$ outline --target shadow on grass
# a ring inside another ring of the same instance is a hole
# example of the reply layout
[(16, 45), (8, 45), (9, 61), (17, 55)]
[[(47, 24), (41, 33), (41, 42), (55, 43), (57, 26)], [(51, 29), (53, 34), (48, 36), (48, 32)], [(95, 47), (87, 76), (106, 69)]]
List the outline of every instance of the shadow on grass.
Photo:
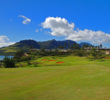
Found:
[(96, 60), (92, 59), (88, 59), (88, 61), (93, 61), (104, 62), (106, 60), (102, 59), (94, 59)]
[(67, 57), (69, 55), (58, 55), (58, 57)]
[(98, 59), (98, 62), (104, 62), (106, 60), (102, 59)]

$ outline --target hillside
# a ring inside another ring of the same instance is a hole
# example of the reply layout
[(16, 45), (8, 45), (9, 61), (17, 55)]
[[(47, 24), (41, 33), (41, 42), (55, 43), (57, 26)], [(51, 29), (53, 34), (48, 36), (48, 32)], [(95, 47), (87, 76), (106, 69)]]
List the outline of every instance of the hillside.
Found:
[(14, 54), (17, 50), (22, 49), (25, 51), (26, 51), (31, 48), (41, 49), (40, 48), (40, 46), (36, 41), (32, 40), (23, 40), (21, 41), (16, 43), (10, 46), (6, 47), (0, 48), (0, 55), (14, 55)]
[(91, 45), (91, 44), (84, 42), (79, 44), (74, 41), (68, 40), (61, 41), (57, 41), (53, 39), (53, 40), (46, 41), (40, 42), (38, 42), (34, 40), (23, 40), (14, 44), (7, 47), (0, 48), (0, 55), (14, 55), (17, 50), (22, 49), (25, 51), (27, 51), (31, 48), (39, 49), (43, 48), (48, 49), (55, 49), (61, 47), (59, 46), (63, 46), (63, 48), (67, 49), (68, 48), (72, 45), (76, 45), (76, 44), (80, 46), (81, 47), (86, 44), (87, 45)]
[(53, 39), (53, 40), (46, 41), (42, 42), (38, 42), (38, 43), (40, 46), (45, 48), (46, 49), (55, 49), (59, 47), (60, 46), (64, 46), (64, 48), (69, 48), (71, 45), (76, 44), (78, 44), (76, 42), (69, 40), (61, 41), (57, 41)]
[(82, 47), (86, 45), (87, 46), (93, 46), (89, 43), (85, 42), (82, 42), (78, 44), (80, 45), (78, 46)]

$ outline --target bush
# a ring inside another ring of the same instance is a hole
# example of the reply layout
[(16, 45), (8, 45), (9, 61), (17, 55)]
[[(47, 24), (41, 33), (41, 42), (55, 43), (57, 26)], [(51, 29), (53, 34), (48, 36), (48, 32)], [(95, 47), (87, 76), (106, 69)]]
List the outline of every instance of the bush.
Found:
[(86, 56), (86, 53), (82, 50), (74, 50), (73, 54), (76, 56), (81, 56), (79, 57)]
[(24, 56), (20, 58), (20, 61), (29, 61), (31, 59), (30, 56)]
[(11, 58), (6, 57), (3, 59), (4, 67), (7, 68), (15, 68), (15, 61)]
[(31, 62), (29, 61), (27, 61), (27, 65), (31, 65)]
[(14, 58), (19, 60), (24, 54), (24, 51), (22, 50), (18, 50), (15, 54)]
[(94, 58), (95, 61), (95, 59), (99, 59), (103, 58), (100, 50), (96, 50), (96, 48), (94, 48), (91, 50), (91, 54)]
[(34, 63), (34, 67), (38, 67), (37, 63)]

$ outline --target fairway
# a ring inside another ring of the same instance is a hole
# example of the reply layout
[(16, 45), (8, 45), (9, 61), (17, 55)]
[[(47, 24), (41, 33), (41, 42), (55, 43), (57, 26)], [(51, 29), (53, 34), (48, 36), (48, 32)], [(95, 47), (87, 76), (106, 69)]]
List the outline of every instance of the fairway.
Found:
[[(48, 57), (40, 58), (36, 61), (40, 62), (39, 66), (37, 67), (11, 68), (1, 68), (0, 71), (0, 100), (110, 100), (110, 60), (108, 59), (103, 60), (89, 61), (88, 59), (81, 57), (68, 56), (66, 57), (58, 57), (54, 58)], [(64, 62), (60, 64), (55, 63), (58, 62)], [(44, 61), (43, 62), (44, 59), (48, 59)]]

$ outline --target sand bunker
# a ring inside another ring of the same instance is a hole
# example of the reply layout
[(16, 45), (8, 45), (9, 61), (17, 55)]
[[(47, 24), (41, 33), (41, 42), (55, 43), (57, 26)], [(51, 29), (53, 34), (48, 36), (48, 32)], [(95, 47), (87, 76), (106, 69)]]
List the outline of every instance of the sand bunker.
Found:
[(61, 61), (60, 62), (56, 62), (56, 64), (61, 64), (65, 62)]

